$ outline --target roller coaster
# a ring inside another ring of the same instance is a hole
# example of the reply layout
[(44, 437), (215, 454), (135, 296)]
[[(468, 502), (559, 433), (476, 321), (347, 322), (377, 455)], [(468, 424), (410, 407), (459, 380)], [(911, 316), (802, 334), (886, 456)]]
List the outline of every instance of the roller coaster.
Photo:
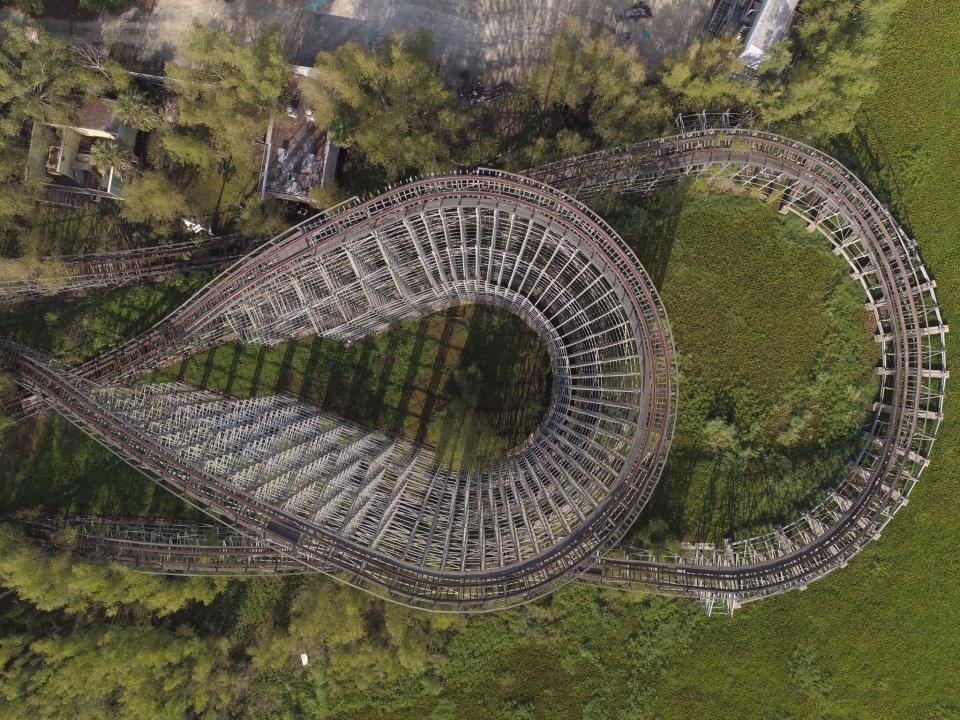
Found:
[[(176, 543), (148, 524), (141, 535), (126, 522), (118, 545), (114, 521), (67, 523), (83, 546), (154, 572), (325, 572), (410, 605), (453, 611), (488, 610), (536, 598), (577, 577), (697, 598), (711, 611), (803, 587), (845, 564), (882, 530), (906, 500), (925, 467), (940, 424), (946, 381), (945, 332), (935, 290), (913, 242), (865, 185), (833, 158), (791, 139), (758, 130), (723, 128), (697, 130), (537, 168), (518, 176), (493, 169), (411, 181), (365, 201), (353, 199), (257, 247), (148, 332), (88, 364), (72, 369), (10, 341), (0, 343), (1, 358), (23, 387), (165, 487), (205, 510), (231, 529), (208, 549), (200, 542)], [(607, 224), (578, 200), (602, 195), (644, 193), (689, 176), (722, 191), (744, 193), (806, 219), (809, 230), (826, 236), (863, 288), (883, 354), (876, 370), (880, 389), (862, 446), (821, 502), (781, 529), (721, 546), (699, 545), (672, 554), (617, 549), (652, 493), (667, 458), (677, 403), (676, 369), (669, 323), (652, 283), (630, 250)], [(130, 385), (130, 381), (151, 369), (233, 339), (271, 345), (312, 332), (353, 343), (398, 321), (464, 303), (489, 303), (515, 313), (537, 331), (548, 349), (554, 377), (550, 406), (542, 423), (522, 446), (478, 473), (445, 468), (426, 447), (361, 428), (294, 399), (279, 396), (237, 400), (178, 384)], [(181, 529), (189, 538), (208, 537), (208, 529)]]

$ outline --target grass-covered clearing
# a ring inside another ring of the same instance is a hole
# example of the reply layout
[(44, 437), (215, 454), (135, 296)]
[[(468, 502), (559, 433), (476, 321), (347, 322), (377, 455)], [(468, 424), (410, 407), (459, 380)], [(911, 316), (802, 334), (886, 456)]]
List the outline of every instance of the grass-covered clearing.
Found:
[(274, 393), (291, 393), (362, 425), (425, 443), (434, 448), (440, 460), (451, 467), (480, 467), (501, 457), (520, 443), (539, 425), (549, 401), (550, 360), (541, 339), (525, 322), (511, 314), (486, 306), (468, 305), (419, 319), (400, 322), (388, 331), (347, 347), (336, 341), (311, 336), (276, 347), (227, 345), (146, 377), (145, 381), (182, 380), (196, 386), (219, 390), (241, 397)]
[[(957, 499), (960, 495), (960, 428), (956, 398), (947, 397), (945, 419), (928, 468), (910, 501), (876, 542), (845, 569), (801, 592), (749, 606), (731, 619), (717, 618), (696, 641), (696, 650), (676, 656), (665, 667), (650, 710), (650, 717), (745, 718), (864, 718), (944, 720), (960, 716), (960, 674), (955, 667), (960, 640), (960, 558), (958, 554)], [(938, 295), (948, 322), (960, 313), (960, 101), (957, 59), (960, 48), (960, 4), (921, 0), (900, 11), (892, 25), (878, 74), (881, 85), (860, 116), (860, 135), (848, 149), (866, 180), (884, 196), (918, 241), (925, 260), (938, 283)], [(948, 334), (948, 358), (960, 358), (960, 336)]]
[(864, 293), (821, 235), (808, 233), (799, 218), (780, 215), (775, 208), (734, 194), (710, 194), (671, 187), (649, 199), (627, 201), (606, 214), (635, 249), (659, 285), (674, 333), (681, 374), (677, 428), (668, 466), (635, 539), (657, 545), (676, 539), (720, 541), (725, 537), (753, 534), (793, 519), (801, 508), (814, 504), (824, 487), (836, 482), (857, 446), (877, 385), (872, 369), (878, 352), (864, 308)]
[[(177, 516), (192, 513), (185, 505), (125, 464), (119, 457), (81, 433), (60, 415), (48, 414), (22, 422), (8, 432), (0, 449), (0, 508), (6, 511), (116, 515)], [(57, 299), (38, 304), (0, 310), (0, 334), (9, 335), (28, 346), (50, 352), (70, 363), (79, 363), (96, 356), (149, 328), (195, 291), (209, 278), (207, 273), (198, 273), (163, 283), (99, 293), (72, 300)]]

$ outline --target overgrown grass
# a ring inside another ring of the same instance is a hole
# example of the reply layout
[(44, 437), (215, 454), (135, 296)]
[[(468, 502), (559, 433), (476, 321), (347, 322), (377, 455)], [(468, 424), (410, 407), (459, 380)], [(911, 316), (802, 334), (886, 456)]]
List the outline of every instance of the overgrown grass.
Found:
[[(957, 554), (957, 498), (960, 494), (960, 425), (956, 401), (947, 400), (945, 418), (928, 468), (910, 501), (879, 539), (843, 570), (801, 592), (746, 607), (732, 619), (717, 618), (696, 642), (696, 651), (678, 655), (665, 668), (651, 711), (653, 717), (743, 718), (804, 717), (943, 719), (960, 717), (960, 674), (955, 669), (960, 627), (954, 620), (960, 612), (960, 560)], [(881, 86), (860, 115), (859, 134), (846, 149), (867, 181), (883, 195), (917, 239), (926, 263), (938, 282), (938, 296), (948, 321), (960, 313), (960, 132), (960, 79), (956, 59), (960, 50), (960, 5), (920, 0), (899, 13), (893, 23), (878, 73)], [(960, 336), (948, 335), (948, 357), (960, 358)]]
[(652, 198), (626, 201), (605, 210), (609, 219), (635, 249), (658, 284), (673, 327), (681, 374), (681, 394), (677, 430), (666, 472), (633, 540), (659, 546), (679, 539), (718, 542), (724, 537), (751, 535), (795, 518), (800, 510), (815, 503), (825, 485), (834, 484), (862, 440), (859, 435), (878, 387), (872, 369), (878, 353), (863, 305), (864, 296), (844, 261), (832, 254), (824, 237), (807, 232), (803, 222), (756, 201), (728, 194), (712, 194), (682, 186), (667, 189)]
[(77, 299), (56, 298), (39, 303), (13, 307), (0, 308), (0, 335), (10, 336), (29, 347), (51, 353), (68, 363), (78, 364), (113, 349), (154, 325), (201, 287), (210, 278), (210, 273), (203, 271), (153, 284), (147, 284), (105, 292), (94, 292)]
[[(194, 512), (57, 415), (49, 414), (23, 422), (7, 433), (0, 445), (0, 506), (4, 511), (178, 517)], [(56, 299), (38, 304), (0, 310), (0, 335), (9, 335), (32, 348), (48, 351), (68, 362), (79, 363), (103, 353), (152, 326), (207, 281), (207, 273), (198, 273), (162, 283), (93, 294), (72, 300)]]
[[(930, 468), (906, 506), (878, 540), (842, 570), (802, 591), (746, 606), (733, 617), (708, 620), (691, 601), (641, 598), (574, 585), (537, 604), (467, 620), (401, 610), (311, 577), (290, 604), (276, 581), (229, 591), (215, 601), (207, 623), (190, 616), (151, 626), (129, 620), (107, 624), (91, 608), (89, 622), (59, 623), (14, 598), (2, 596), (5, 664), (0, 715), (22, 717), (23, 697), (48, 709), (51, 718), (74, 710), (62, 698), (110, 709), (156, 708), (157, 677), (164, 677), (169, 715), (184, 716), (175, 704), (181, 697), (208, 698), (209, 713), (233, 717), (482, 718), (724, 719), (815, 718), (950, 720), (960, 715), (960, 676), (955, 667), (960, 640), (956, 500), (960, 493), (960, 422), (950, 401)], [(895, 210), (915, 234), (939, 285), (938, 292), (948, 320), (960, 309), (960, 175), (960, 77), (954, 63), (960, 43), (960, 5), (918, 0), (896, 18), (880, 73), (882, 87), (864, 112), (863, 136), (849, 148), (874, 187), (885, 189)], [(644, 262), (658, 274), (654, 257), (672, 254), (668, 241), (646, 244)], [(949, 336), (951, 358), (960, 351), (960, 338)], [(871, 172), (876, 156), (885, 164), (883, 173)], [(310, 666), (300, 666), (300, 652), (309, 652)], [(96, 694), (90, 694), (90, 677), (98, 678)], [(666, 227), (683, 218), (663, 216)]]

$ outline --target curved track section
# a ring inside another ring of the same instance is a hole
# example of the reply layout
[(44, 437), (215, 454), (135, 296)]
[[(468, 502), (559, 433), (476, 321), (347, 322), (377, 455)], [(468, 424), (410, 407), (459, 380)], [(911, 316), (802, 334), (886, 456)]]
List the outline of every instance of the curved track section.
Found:
[(579, 197), (647, 191), (684, 177), (698, 177), (720, 190), (748, 193), (755, 198), (777, 203), (782, 213), (793, 212), (806, 220), (810, 231), (820, 231), (850, 266), (853, 276), (861, 283), (876, 324), (876, 339), (883, 347), (879, 398), (861, 450), (823, 501), (789, 525), (769, 533), (716, 548), (702, 546), (685, 554), (664, 558), (641, 553), (625, 558), (604, 558), (591, 576), (605, 580), (649, 583), (663, 591), (694, 595), (711, 607), (718, 604), (731, 610), (740, 603), (804, 586), (843, 565), (882, 530), (906, 499), (926, 465), (941, 421), (946, 379), (945, 334), (948, 329), (940, 314), (935, 287), (919, 257), (916, 246), (867, 187), (836, 160), (808, 146), (778, 135), (743, 129), (701, 131), (565, 161), (533, 171), (533, 176)]
[[(536, 178), (574, 195), (646, 192), (684, 177), (697, 177), (724, 191), (744, 192), (807, 219), (809, 230), (822, 232), (848, 262), (867, 295), (867, 306), (875, 319), (883, 363), (877, 368), (881, 390), (863, 447), (823, 502), (786, 527), (722, 547), (703, 546), (669, 557), (640, 554), (598, 557), (604, 543), (593, 544), (596, 564), (588, 568), (587, 558), (565, 565), (551, 565), (551, 571), (538, 577), (544, 585), (557, 577), (552, 568), (586, 570), (587, 577), (600, 582), (650, 584), (660, 591), (697, 597), (709, 608), (723, 608), (804, 586), (843, 565), (872, 539), (904, 504), (927, 462), (941, 419), (947, 375), (943, 324), (933, 282), (923, 267), (914, 244), (865, 185), (831, 157), (787, 138), (750, 130), (705, 130), (575, 159), (530, 171)], [(83, 369), (88, 377), (111, 378), (134, 373), (164, 359), (234, 334), (260, 342), (299, 332), (319, 320), (307, 313), (286, 312), (278, 284), (271, 295), (250, 293), (263, 279), (272, 283), (291, 258), (308, 256), (311, 247), (330, 243), (351, 268), (354, 294), (336, 308), (342, 321), (335, 327), (314, 329), (351, 340), (375, 329), (392, 318), (428, 311), (438, 305), (420, 306), (409, 301), (417, 292), (412, 278), (451, 290), (441, 303), (486, 300), (510, 306), (497, 291), (482, 296), (480, 289), (491, 277), (491, 259), (500, 252), (498, 243), (473, 245), (470, 238), (484, 236), (484, 212), (491, 207), (477, 202), (487, 190), (472, 177), (439, 179), (451, 194), (423, 203), (422, 187), (434, 181), (415, 183), (361, 206), (346, 206), (333, 218), (309, 223), (259, 250), (212, 285), (209, 290), (141, 339)], [(409, 247), (408, 268), (420, 262), (425, 274), (408, 275), (390, 271), (392, 244), (380, 251), (385, 266), (369, 266), (353, 262), (350, 228), (376, 218), (364, 243), (383, 244), (378, 222), (387, 206), (412, 205), (433, 211), (439, 202), (439, 225), (425, 212), (409, 235), (422, 239)], [(576, 385), (564, 373), (556, 335), (525, 307), (512, 306), (538, 329), (552, 349), (558, 384), (547, 428), (556, 411), (571, 407), (568, 394)], [(41, 387), (43, 373), (54, 372), (44, 381), (74, 386), (85, 382), (13, 348), (9, 353), (27, 381)], [(520, 243), (510, 275), (528, 277), (543, 248), (534, 251), (528, 237), (505, 243), (508, 248)], [(558, 215), (580, 214), (599, 229), (605, 226), (551, 189), (537, 188), (565, 208)], [(459, 597), (475, 599), (487, 573), (461, 575)], [(79, 404), (47, 392), (49, 400), (69, 413)], [(651, 489), (662, 453), (650, 467), (641, 496)], [(537, 593), (530, 584), (497, 595), (530, 596)], [(643, 275), (631, 289), (635, 299), (650, 291)], [(624, 376), (620, 370), (589, 373), (591, 381)], [(638, 337), (657, 338), (653, 316)], [(498, 181), (529, 188), (523, 180), (499, 175)], [(510, 542), (512, 533), (505, 524), (496, 542)], [(125, 422), (116, 414), (105, 420), (104, 429)], [(670, 383), (670, 364), (654, 374)], [(306, 244), (288, 246), (285, 237), (305, 238)], [(672, 399), (675, 385), (660, 389), (660, 396)], [(656, 426), (669, 435), (669, 414)], [(80, 426), (90, 427), (89, 417), (75, 417)], [(470, 536), (469, 526), (447, 525)], [(102, 391), (87, 383), (86, 396)], [(500, 192), (493, 207), (505, 210)], [(603, 251), (618, 266), (617, 252)], [(103, 408), (103, 401), (92, 403), (91, 413)], [(427, 596), (401, 589), (410, 598)], [(670, 338), (661, 332), (662, 349)], [(629, 312), (629, 297), (620, 297)], [(625, 373), (635, 380), (644, 373)]]
[(663, 307), (633, 254), (598, 217), (560, 192), (526, 179), (494, 171), (414, 182), (285, 235), (248, 256), (140, 340), (95, 367), (94, 373), (131, 373), (172, 356), (232, 339), (271, 344), (311, 332), (353, 342), (400, 320), (464, 303), (491, 303), (522, 316), (544, 339), (553, 364), (552, 401), (542, 424), (521, 448), (479, 472), (454, 471), (441, 465), (428, 449), (357, 427), (288, 398), (269, 397), (235, 401), (181, 386), (105, 387), (77, 377), (33, 355), (8, 347), (16, 370), (35, 392), (175, 487), (311, 563), (338, 568), (417, 602), (456, 609), (531, 598), (583, 571), (626, 532), (652, 492), (666, 459), (676, 398), (671, 338)]

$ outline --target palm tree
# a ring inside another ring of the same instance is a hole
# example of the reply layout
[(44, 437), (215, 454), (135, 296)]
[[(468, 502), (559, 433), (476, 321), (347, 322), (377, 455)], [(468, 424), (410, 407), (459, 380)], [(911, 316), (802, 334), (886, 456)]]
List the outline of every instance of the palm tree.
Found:
[(102, 175), (106, 176), (112, 168), (122, 180), (122, 173), (132, 164), (132, 157), (127, 149), (112, 140), (98, 139), (91, 149), (91, 157), (94, 165)]
[(125, 124), (140, 130), (147, 131), (155, 129), (161, 124), (160, 114), (156, 108), (152, 106), (144, 94), (135, 89), (131, 88), (119, 94), (115, 102), (116, 117)]

